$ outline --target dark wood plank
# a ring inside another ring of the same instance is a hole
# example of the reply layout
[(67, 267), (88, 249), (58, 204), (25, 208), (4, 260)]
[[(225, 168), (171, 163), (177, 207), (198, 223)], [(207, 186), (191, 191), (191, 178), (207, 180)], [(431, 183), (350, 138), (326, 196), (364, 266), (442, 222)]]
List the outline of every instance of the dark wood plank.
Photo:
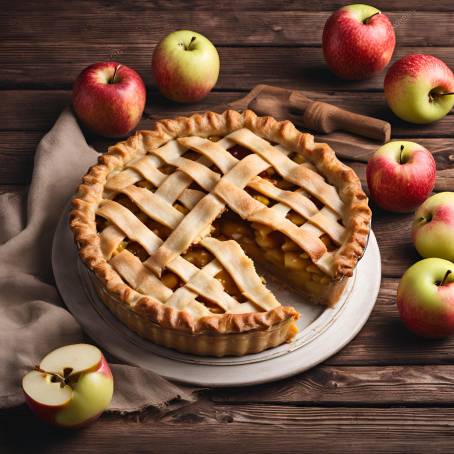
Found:
[[(52, 43), (43, 43), (38, 40), (33, 42), (0, 42), (0, 88), (70, 88), (77, 74), (86, 66), (94, 62), (115, 58), (124, 64), (131, 66), (139, 72), (147, 85), (152, 85), (150, 65), (153, 49), (152, 45), (144, 44), (132, 46), (109, 40), (108, 44), (68, 43), (64, 41)], [(311, 90), (324, 89), (351, 91), (382, 90), (383, 84), (384, 72), (368, 80), (359, 82), (343, 81), (334, 76), (327, 68), (320, 48), (243, 47), (223, 47), (219, 49), (221, 61), (221, 73), (216, 89), (235, 91), (249, 90), (257, 83), (272, 84), (288, 88)], [(442, 59), (450, 66), (454, 66), (454, 47), (409, 47), (397, 49), (393, 61), (408, 53), (430, 53)]]
[[(319, 46), (321, 42), (321, 31), (331, 12), (289, 11), (223, 11), (219, 14), (215, 11), (195, 11), (191, 8), (182, 8), (177, 15), (172, 11), (158, 10), (144, 4), (144, 8), (140, 10), (123, 9), (120, 14), (115, 10), (103, 10), (102, 15), (96, 7), (91, 6), (78, 10), (62, 11), (57, 7), (51, 14), (44, 10), (28, 11), (24, 13), (11, 14), (11, 12), (0, 14), (0, 20), (3, 25), (0, 29), (0, 41), (31, 42), (43, 30), (47, 30), (40, 42), (53, 43), (63, 41), (66, 45), (84, 42), (105, 46), (107, 42), (120, 42), (124, 45), (140, 45), (153, 46), (170, 32), (188, 27), (205, 35), (217, 46)], [(454, 12), (423, 12), (414, 10), (410, 12), (393, 12), (387, 13), (395, 28), (396, 38), (400, 46), (454, 46)], [(115, 37), (121, 29), (121, 38), (106, 40), (106, 37)], [(436, 29), (426, 24), (437, 24)], [(125, 23), (135, 25), (126, 28)]]
[(1, 92), (0, 113), (0, 130), (15, 131), (44, 131), (50, 129), (53, 124), (65, 106), (71, 104), (71, 91), (48, 90), (44, 91), (14, 90), (9, 90)]
[(257, 403), (266, 404), (275, 403), (299, 405), (337, 405), (341, 406), (354, 405), (429, 405), (435, 406), (440, 405), (454, 405), (454, 366), (448, 366), (398, 366), (378, 367), (368, 366), (358, 367), (320, 366), (291, 378), (273, 383), (244, 388), (239, 388), (209, 391), (208, 396), (212, 401), (220, 403)]
[(29, 132), (18, 132), (14, 131), (10, 132), (0, 131), (0, 185), (21, 185), (30, 183), (33, 167), (33, 157), (36, 148), (44, 133), (35, 131)]
[[(37, 0), (27, 0), (29, 1), (17, 2), (9, 5), (10, 11), (24, 11), (28, 12), (33, 10), (53, 12), (57, 9), (61, 11), (77, 12), (92, 7), (99, 11), (136, 11), (141, 12), (148, 9), (152, 9), (157, 11), (178, 10), (179, 14), (183, 10), (188, 9), (188, 0), (117, 0), (113, 2), (109, 0), (73, 0), (69, 2), (62, 2), (58, 0), (48, 0), (44, 2)], [(275, 0), (271, 3), (258, 0), (232, 0), (228, 2), (217, 2), (214, 10), (212, 0), (191, 0), (190, 9), (196, 11), (203, 10), (212, 12), (220, 10), (225, 11), (233, 10), (238, 11), (331, 11), (340, 7), (345, 3), (337, 0), (291, 0)], [(423, 11), (454, 11), (454, 4), (449, 0), (439, 0), (435, 2), (429, 2), (425, 0), (411, 0), (396, 2), (392, 0), (374, 0), (374, 6), (384, 11), (406, 11), (410, 12)]]
[(380, 452), (445, 453), (451, 451), (454, 426), (454, 408), (326, 408), (252, 404), (248, 405), (209, 405), (202, 402), (166, 416), (158, 420), (151, 418), (136, 419), (104, 416), (96, 423), (80, 431), (58, 431), (42, 426), (24, 410), (19, 413), (2, 415), (1, 420), (0, 449), (4, 452), (32, 452), (48, 454), (66, 452), (76, 453), (103, 452), (115, 453), (134, 452), (179, 453), (198, 452), (206, 454), (239, 453), (262, 454), (314, 452), (333, 453), (376, 453)]

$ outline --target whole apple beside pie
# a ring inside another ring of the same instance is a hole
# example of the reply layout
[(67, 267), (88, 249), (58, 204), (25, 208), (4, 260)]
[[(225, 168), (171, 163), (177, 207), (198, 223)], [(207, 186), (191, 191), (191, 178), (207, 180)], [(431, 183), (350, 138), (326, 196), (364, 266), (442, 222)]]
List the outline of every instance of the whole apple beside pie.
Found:
[(74, 199), (70, 222), (81, 258), (92, 273), (97, 292), (114, 314), (136, 333), (161, 345), (192, 354), (222, 356), (256, 353), (291, 340), (297, 332), (295, 322), (299, 315), (294, 308), (281, 305), (258, 274), (254, 264), (268, 267), (279, 280), (299, 289), (307, 299), (325, 305), (332, 305), (338, 300), (366, 246), (371, 215), (366, 196), (354, 171), (340, 162), (329, 145), (315, 143), (312, 135), (300, 133), (289, 121), (280, 122), (270, 117), (258, 117), (251, 111), (227, 111), (222, 114), (209, 113), (159, 122), (153, 131), (140, 131), (125, 141), (113, 146), (85, 176)]

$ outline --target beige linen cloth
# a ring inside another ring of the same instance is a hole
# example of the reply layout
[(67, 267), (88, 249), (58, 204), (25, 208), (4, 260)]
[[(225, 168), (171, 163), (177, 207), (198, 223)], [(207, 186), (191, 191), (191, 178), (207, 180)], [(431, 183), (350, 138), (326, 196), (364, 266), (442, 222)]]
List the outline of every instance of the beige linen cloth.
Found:
[[(54, 232), (63, 209), (89, 166), (96, 162), (97, 152), (89, 147), (71, 111), (67, 108), (61, 115), (49, 133), (45, 135), (37, 147), (32, 180), (28, 193), (5, 193), (0, 196), (0, 409), (21, 404), (24, 400), (21, 388), (21, 379), (47, 352), (64, 345), (85, 341), (81, 328), (64, 306), (54, 284), (51, 263), (51, 249)], [(126, 365), (114, 364), (112, 368), (116, 390), (109, 410), (123, 412), (139, 411), (150, 406), (160, 409), (172, 407), (194, 400), (193, 389), (178, 387), (150, 371)]]

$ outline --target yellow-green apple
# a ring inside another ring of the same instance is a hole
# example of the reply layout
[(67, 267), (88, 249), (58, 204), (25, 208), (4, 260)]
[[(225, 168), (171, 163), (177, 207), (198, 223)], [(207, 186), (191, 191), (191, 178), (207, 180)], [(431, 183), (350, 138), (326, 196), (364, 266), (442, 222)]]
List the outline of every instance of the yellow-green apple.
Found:
[(427, 149), (416, 143), (407, 141), (392, 141), (379, 148), (369, 160), (367, 165), (366, 174), (368, 186), (371, 196), (380, 207), (387, 210), (397, 212), (410, 212), (417, 208), (431, 193), (435, 184), (436, 172), (435, 160), (432, 155)]
[(341, 78), (354, 80), (365, 79), (382, 70), (390, 62), (395, 46), (395, 35), (393, 27), (387, 16), (377, 9), (371, 6), (363, 4), (352, 4), (341, 8), (332, 14), (327, 21), (324, 28), (322, 40), (324, 57), (330, 69)]
[(59, 348), (46, 355), (35, 369), (25, 375), (22, 382), (23, 389), (28, 406), (38, 417), (51, 424), (64, 427), (79, 427), (87, 424), (97, 419), (110, 403), (113, 392), (113, 378), (109, 366), (102, 353), (97, 347), (89, 344), (75, 344)]
[(454, 104), (454, 76), (449, 67), (442, 61), (434, 56), (422, 54), (405, 55), (389, 69), (384, 82), (384, 92), (387, 103), (396, 116), (406, 121), (418, 124), (431, 123), (443, 117), (450, 111)]
[(204, 35), (188, 30), (179, 30), (168, 35), (158, 44), (154, 51), (152, 61), (152, 72), (161, 93), (169, 99), (179, 102), (195, 102), (205, 97), (212, 89), (216, 83), (219, 75), (220, 62), (218, 53), (215, 47)]
[(401, 320), (413, 332), (424, 337), (439, 338), (447, 336), (454, 333), (454, 263), (443, 259), (435, 258), (427, 258), (416, 263), (405, 272), (400, 281), (397, 293), (397, 304)]
[(73, 88), (73, 108), (80, 121), (94, 132), (106, 137), (118, 137), (125, 136), (136, 127), (142, 116), (146, 100), (146, 91), (144, 83), (138, 73), (129, 67), (116, 62), (111, 61), (96, 63), (87, 67), (78, 75)]
[(417, 250), (422, 257), (436, 257), (454, 261), (454, 192), (442, 192), (430, 197), (417, 209), (412, 226), (412, 236), (414, 244)]

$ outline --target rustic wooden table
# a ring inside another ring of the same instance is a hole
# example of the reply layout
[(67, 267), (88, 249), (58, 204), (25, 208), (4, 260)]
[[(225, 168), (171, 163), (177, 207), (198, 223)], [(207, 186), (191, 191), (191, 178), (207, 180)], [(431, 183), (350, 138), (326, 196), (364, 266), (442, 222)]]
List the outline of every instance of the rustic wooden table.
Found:
[[(454, 122), (452, 114), (430, 126), (412, 126), (395, 119), (385, 106), (382, 90), (383, 74), (364, 82), (342, 82), (327, 71), (320, 47), (322, 29), (327, 16), (342, 3), (334, 0), (273, 0), (188, 1), (142, 0), (121, 1), (97, 0), (58, 1), (27, 1), (3, 2), (0, 14), (0, 190), (5, 191), (25, 186), (31, 179), (34, 147), (70, 99), (72, 82), (82, 68), (96, 61), (116, 59), (138, 70), (148, 85), (148, 103), (141, 127), (149, 127), (155, 118), (206, 108), (233, 100), (259, 82), (312, 91), (312, 97), (385, 119), (393, 123), (393, 136), (417, 140), (435, 153), (439, 172), (437, 190), (454, 190)], [(399, 321), (394, 299), (399, 278), (407, 267), (418, 259), (411, 244), (409, 226), (412, 215), (391, 215), (374, 207), (373, 225), (382, 253), (383, 276), (380, 294), (369, 321), (354, 341), (335, 356), (307, 373), (276, 383), (242, 389), (205, 391), (197, 403), (159, 418), (153, 413), (131, 417), (104, 415), (96, 424), (77, 432), (58, 432), (40, 425), (25, 407), (0, 412), (0, 452), (154, 452), (158, 453), (199, 452), (297, 453), (306, 452), (454, 452), (454, 338), (443, 341), (421, 341), (404, 330)], [(186, 27), (207, 35), (217, 46), (221, 59), (221, 75), (215, 90), (197, 106), (182, 106), (163, 101), (151, 82), (150, 63), (154, 44), (170, 31)], [(405, 54), (419, 52), (434, 54), (454, 68), (454, 3), (450, 0), (431, 2), (424, 0), (375, 0), (373, 4), (387, 13), (395, 26), (397, 46), (393, 61)], [(89, 135), (88, 141), (102, 151), (108, 142)], [(365, 161), (350, 162), (364, 180)]]

